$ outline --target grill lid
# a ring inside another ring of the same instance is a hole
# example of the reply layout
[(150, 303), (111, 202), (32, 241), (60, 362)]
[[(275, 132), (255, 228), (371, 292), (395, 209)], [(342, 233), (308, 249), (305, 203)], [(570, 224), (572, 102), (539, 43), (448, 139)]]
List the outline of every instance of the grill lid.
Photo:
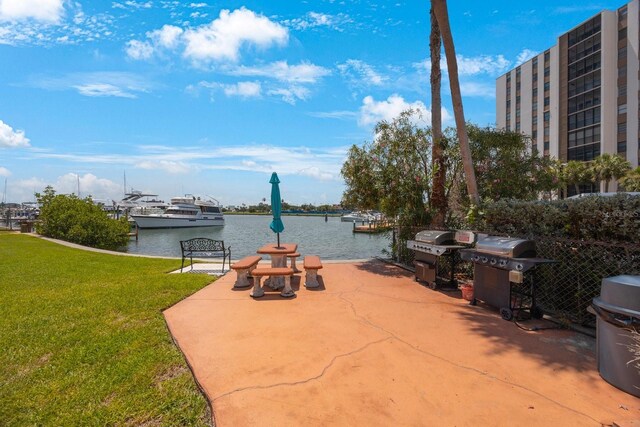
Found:
[(454, 240), (454, 233), (450, 231), (434, 230), (423, 230), (425, 231), (418, 232), (415, 237), (415, 241), (422, 242), (437, 245), (441, 245), (450, 242)]
[(534, 257), (536, 253), (535, 246), (535, 242), (530, 240), (510, 238), (495, 236), (487, 236), (477, 241), (476, 245), (476, 249), (483, 252), (498, 255), (515, 258), (523, 257)]

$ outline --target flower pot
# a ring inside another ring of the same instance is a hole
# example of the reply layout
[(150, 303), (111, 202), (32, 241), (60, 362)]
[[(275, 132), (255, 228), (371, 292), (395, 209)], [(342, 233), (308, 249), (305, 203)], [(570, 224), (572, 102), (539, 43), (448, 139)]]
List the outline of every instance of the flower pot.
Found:
[(463, 300), (464, 299), (468, 301), (472, 301), (474, 298), (474, 289), (472, 284), (466, 283), (467, 284), (463, 284), (459, 287), (462, 293)]

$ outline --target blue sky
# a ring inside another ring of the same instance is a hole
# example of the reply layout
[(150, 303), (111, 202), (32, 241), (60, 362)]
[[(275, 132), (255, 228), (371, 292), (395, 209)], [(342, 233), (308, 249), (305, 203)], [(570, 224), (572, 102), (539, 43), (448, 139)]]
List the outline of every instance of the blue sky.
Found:
[[(6, 202), (33, 201), (33, 193), (51, 184), (60, 193), (76, 192), (79, 180), (81, 196), (119, 200), (122, 196), (125, 173), (128, 187), (157, 194), (166, 199), (186, 193), (215, 196), (224, 205), (258, 202), (269, 197), (271, 171), (280, 174), (282, 198), (291, 203), (339, 203), (344, 186), (339, 172), (349, 146), (372, 139), (372, 128), (379, 119), (391, 119), (408, 106), (424, 109), (426, 120), (430, 114), (428, 63), (429, 2), (357, 0), (216, 1), (126, 0), (108, 1), (70, 0), (0, 0), (0, 179), (7, 179)], [(482, 126), (495, 123), (494, 78), (555, 43), (557, 36), (603, 9), (616, 9), (623, 2), (503, 1), (449, 1), (449, 13), (458, 56), (466, 118)], [(447, 79), (443, 83), (445, 124), (453, 124)]]

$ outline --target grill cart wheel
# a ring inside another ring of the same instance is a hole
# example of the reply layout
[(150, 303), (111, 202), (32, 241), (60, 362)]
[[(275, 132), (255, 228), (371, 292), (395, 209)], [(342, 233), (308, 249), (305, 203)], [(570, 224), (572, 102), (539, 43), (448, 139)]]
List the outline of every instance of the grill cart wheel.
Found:
[(476, 306), (477, 304), (477, 300), (478, 299), (474, 298), (470, 301), (469, 305)]
[(428, 283), (428, 287), (432, 290), (436, 290), (438, 289), (438, 285), (436, 281), (433, 281)]
[(537, 306), (535, 306), (531, 308), (531, 314), (532, 318), (539, 319), (541, 319), (542, 318), (544, 314), (541, 308)]
[(507, 308), (502, 308), (501, 307), (500, 312), (502, 319), (509, 321), (512, 320), (513, 316), (513, 313), (511, 309)]

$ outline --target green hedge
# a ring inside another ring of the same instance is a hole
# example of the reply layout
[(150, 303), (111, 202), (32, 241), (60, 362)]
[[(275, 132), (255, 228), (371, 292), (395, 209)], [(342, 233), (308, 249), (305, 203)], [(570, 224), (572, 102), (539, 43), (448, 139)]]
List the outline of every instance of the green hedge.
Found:
[(595, 241), (613, 243), (636, 243), (640, 241), (640, 198), (621, 194), (611, 197), (598, 197), (592, 196), (575, 199), (548, 201), (533, 201), (503, 200), (488, 204), (482, 210), (480, 222), (472, 227), (489, 234), (494, 233), (518, 236), (545, 236), (579, 240)]

